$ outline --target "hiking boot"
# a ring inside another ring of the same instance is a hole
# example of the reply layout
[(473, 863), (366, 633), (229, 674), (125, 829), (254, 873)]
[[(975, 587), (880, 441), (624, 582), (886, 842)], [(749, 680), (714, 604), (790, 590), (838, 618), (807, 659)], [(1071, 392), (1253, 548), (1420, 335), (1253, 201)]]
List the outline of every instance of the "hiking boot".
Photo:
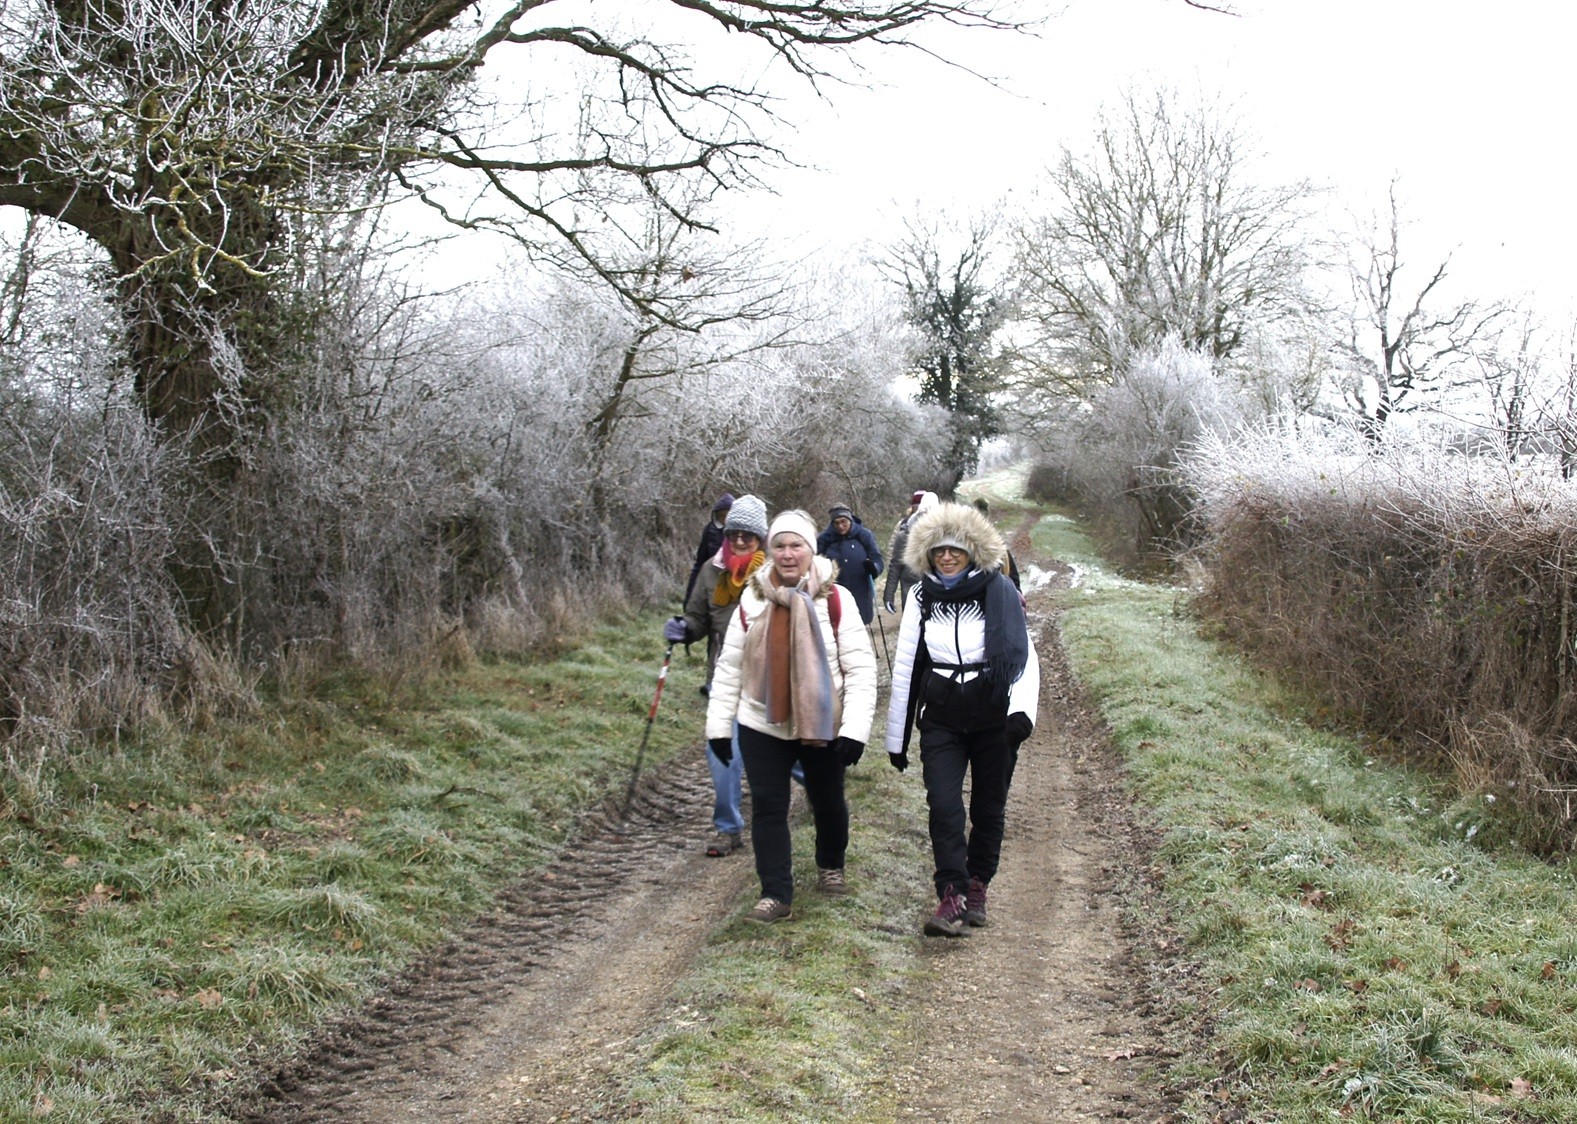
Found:
[(925, 921), (924, 932), (928, 935), (934, 935), (955, 937), (963, 935), (966, 930), (965, 912), (967, 907), (964, 896), (958, 893), (954, 887), (950, 885), (946, 889), (933, 915)]
[(817, 889), (824, 894), (833, 895), (843, 895), (847, 893), (847, 887), (844, 870), (840, 868), (820, 868), (818, 872)]
[(712, 839), (705, 850), (708, 857), (725, 857), (742, 848), (742, 838), (740, 833), (726, 833), (718, 832)]
[(791, 909), (790, 904), (771, 897), (763, 897), (747, 914), (747, 919), (761, 923), (771, 923), (791, 917)]
[(976, 927), (986, 927), (989, 923), (987, 915), (987, 884), (972, 876), (965, 898), (966, 905), (965, 919), (969, 925)]

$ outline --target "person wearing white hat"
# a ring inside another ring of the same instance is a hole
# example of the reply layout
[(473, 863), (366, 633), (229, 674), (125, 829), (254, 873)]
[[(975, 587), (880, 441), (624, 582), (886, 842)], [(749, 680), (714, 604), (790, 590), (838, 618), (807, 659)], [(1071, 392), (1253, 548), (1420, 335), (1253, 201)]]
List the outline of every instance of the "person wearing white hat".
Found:
[(803, 510), (780, 513), (766, 531), (770, 564), (757, 569), (746, 585), (717, 663), (707, 714), (706, 733), (712, 751), (725, 760), (731, 757), (734, 722), (751, 796), (751, 839), (762, 895), (748, 917), (767, 924), (791, 917), (794, 893), (789, 813), (791, 772), (800, 763), (815, 830), (819, 889), (826, 894), (846, 893), (845, 865), (850, 819), (844, 792), (844, 770), (858, 761), (870, 734), (877, 694), (876, 659), (868, 633), (851, 599), (840, 595), (831, 561), (816, 554), (817, 527)]

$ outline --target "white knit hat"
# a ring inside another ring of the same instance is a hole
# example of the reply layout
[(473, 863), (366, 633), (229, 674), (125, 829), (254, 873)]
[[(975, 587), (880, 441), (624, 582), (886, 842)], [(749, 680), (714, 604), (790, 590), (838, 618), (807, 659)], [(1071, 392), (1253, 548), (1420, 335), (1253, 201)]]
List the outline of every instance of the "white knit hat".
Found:
[(771, 522), (766, 539), (769, 548), (773, 543), (778, 535), (785, 532), (795, 534), (803, 539), (813, 552), (816, 549), (818, 530), (808, 513), (799, 509), (792, 509), (781, 513)]

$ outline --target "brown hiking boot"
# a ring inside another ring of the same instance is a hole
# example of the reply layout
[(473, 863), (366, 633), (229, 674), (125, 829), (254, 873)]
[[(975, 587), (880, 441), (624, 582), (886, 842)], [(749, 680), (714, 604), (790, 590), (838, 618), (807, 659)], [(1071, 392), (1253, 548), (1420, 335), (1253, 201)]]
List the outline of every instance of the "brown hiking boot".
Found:
[(817, 889), (824, 894), (833, 895), (843, 895), (848, 893), (844, 870), (840, 868), (820, 868), (818, 872)]
[(761, 923), (773, 923), (791, 917), (791, 908), (790, 904), (771, 897), (763, 897), (747, 914), (747, 919)]
[(742, 848), (742, 838), (740, 833), (721, 833), (716, 833), (707, 847), (705, 853), (710, 857), (725, 857)]
[(933, 915), (925, 921), (924, 932), (928, 935), (934, 935), (955, 937), (964, 935), (966, 928), (965, 914), (966, 910), (965, 898), (950, 884), (946, 889)]
[(986, 927), (989, 923), (987, 915), (987, 884), (972, 876), (965, 898), (966, 907), (965, 919), (971, 927)]

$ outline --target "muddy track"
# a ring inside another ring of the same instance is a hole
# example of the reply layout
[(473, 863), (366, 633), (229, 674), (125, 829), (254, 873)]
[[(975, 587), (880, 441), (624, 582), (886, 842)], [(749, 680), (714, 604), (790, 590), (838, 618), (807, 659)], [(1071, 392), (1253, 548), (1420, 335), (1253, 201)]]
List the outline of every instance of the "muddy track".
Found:
[(250, 1124), (284, 1124), (547, 1120), (584, 1105), (583, 1094), (623, 1056), (620, 1046), (646, 1026), (712, 926), (720, 903), (734, 902), (754, 876), (747, 851), (723, 859), (707, 858), (701, 850), (709, 825), (713, 789), (699, 753), (686, 754), (644, 779), (625, 821), (608, 807), (582, 821), (576, 842), (538, 878), (506, 888), (491, 911), (431, 953), (357, 1012), (321, 1033), (309, 1048), (262, 1083), (255, 1096), (230, 1111)]
[[(250, 1124), (427, 1124), (628, 1119), (641, 1110), (620, 1100), (628, 1043), (662, 1019), (675, 981), (685, 976), (710, 931), (755, 883), (749, 852), (708, 860), (700, 849), (709, 827), (712, 785), (698, 751), (646, 777), (626, 822), (606, 808), (582, 821), (576, 841), (538, 878), (505, 889), (492, 910), (418, 963), (362, 1008), (327, 1030), (230, 1113)], [(919, 952), (931, 969), (906, 1002), (914, 1031), (909, 1047), (893, 1051), (890, 1079), (899, 1098), (898, 1119), (1069, 1121), (1170, 1119), (1165, 1074), (1170, 1058), (1150, 958), (1134, 953), (1154, 943), (1142, 876), (1151, 842), (1134, 818), (1108, 738), (1065, 664), (1051, 589), (1065, 588), (1069, 568), (1041, 559), (1052, 580), (1028, 599), (1042, 664), (1041, 719), (1021, 758), (1009, 804), (1003, 864), (991, 891), (993, 925), (961, 940), (926, 939)], [(1031, 561), (1030, 515), (1011, 536), (1021, 565)]]
[(916, 1048), (897, 1076), (902, 1098), (898, 1118), (1054, 1122), (1113, 1120), (1165, 1121), (1173, 1114), (1164, 1075), (1174, 1054), (1160, 1030), (1144, 965), (1133, 953), (1140, 935), (1131, 913), (1142, 867), (1135, 861), (1153, 845), (1147, 830), (1136, 824), (1105, 732), (1073, 680), (1061, 649), (1056, 616), (1045, 608), (1044, 595), (1030, 595), (1031, 621), (1042, 663), (1040, 718), (1033, 736), (1023, 747), (1009, 802), (1001, 868), (990, 889), (991, 925), (957, 940), (929, 939), (922, 945), (932, 978), (913, 1002)]

